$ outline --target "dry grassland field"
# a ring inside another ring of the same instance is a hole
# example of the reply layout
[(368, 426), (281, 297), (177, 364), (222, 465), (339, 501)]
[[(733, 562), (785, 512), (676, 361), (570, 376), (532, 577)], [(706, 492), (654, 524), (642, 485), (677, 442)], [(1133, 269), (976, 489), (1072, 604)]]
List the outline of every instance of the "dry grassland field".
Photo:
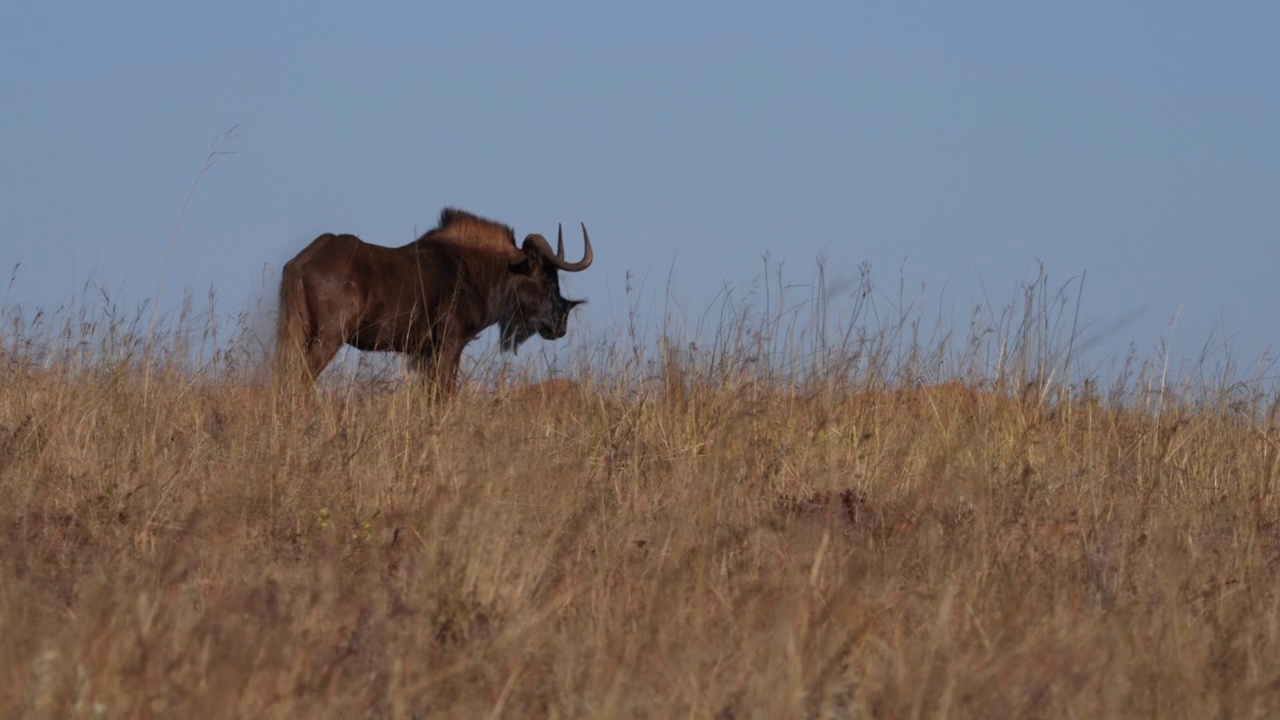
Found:
[(952, 344), (949, 331), (923, 337), (909, 320), (864, 331), (865, 310), (836, 335), (804, 332), (804, 318), (730, 311), (705, 347), (622, 333), (607, 347), (564, 345), (569, 361), (515, 367), (491, 353), (466, 366), (462, 392), (450, 402), (432, 402), (398, 366), (383, 374), (331, 372), (311, 394), (279, 392), (238, 340), (209, 342), (209, 329), (148, 331), (108, 314), (41, 316), (7, 307), (0, 363), (0, 716), (42, 718), (920, 718), (1280, 718), (1280, 523), (1274, 393), (1266, 381), (1222, 387), (1211, 378), (1176, 383), (1160, 358), (1134, 357), (1095, 391), (1070, 360), (1073, 337), (1032, 286), (1026, 308), (997, 317), (982, 337)]

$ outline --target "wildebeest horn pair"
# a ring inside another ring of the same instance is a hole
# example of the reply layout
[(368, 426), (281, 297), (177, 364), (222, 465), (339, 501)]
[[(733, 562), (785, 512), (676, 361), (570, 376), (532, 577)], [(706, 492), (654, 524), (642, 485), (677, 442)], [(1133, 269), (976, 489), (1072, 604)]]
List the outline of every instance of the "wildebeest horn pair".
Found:
[(524, 240), (524, 247), (533, 247), (540, 251), (542, 255), (558, 269), (569, 272), (575, 272), (585, 270), (591, 265), (593, 258), (592, 248), (584, 222), (582, 226), (585, 247), (583, 259), (576, 263), (570, 263), (565, 261), (562, 226), (558, 227), (557, 251), (553, 254), (548, 243), (541, 234), (531, 234)]

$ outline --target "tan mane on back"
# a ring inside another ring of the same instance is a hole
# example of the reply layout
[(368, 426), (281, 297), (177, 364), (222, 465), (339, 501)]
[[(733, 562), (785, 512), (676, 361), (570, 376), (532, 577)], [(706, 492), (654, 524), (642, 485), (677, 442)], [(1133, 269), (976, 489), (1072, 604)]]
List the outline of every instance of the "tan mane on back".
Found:
[(419, 242), (429, 241), (446, 242), (470, 247), (491, 249), (507, 252), (517, 248), (514, 233), (511, 227), (455, 208), (445, 208), (441, 212), (437, 227), (427, 232), (419, 238)]

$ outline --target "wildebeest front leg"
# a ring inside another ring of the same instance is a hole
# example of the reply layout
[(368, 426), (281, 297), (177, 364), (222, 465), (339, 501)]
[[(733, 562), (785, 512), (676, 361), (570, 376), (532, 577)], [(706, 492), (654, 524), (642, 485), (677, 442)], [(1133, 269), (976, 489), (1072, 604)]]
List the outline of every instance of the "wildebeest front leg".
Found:
[(466, 343), (459, 343), (454, 347), (442, 348), (438, 361), (439, 385), (445, 397), (455, 394), (458, 384), (458, 375), (461, 355)]
[(440, 380), (440, 366), (438, 353), (428, 350), (410, 354), (410, 363), (422, 386), (429, 394), (434, 395), (440, 392), (442, 388)]
[(446, 397), (453, 395), (457, 388), (457, 375), (463, 346), (454, 347), (450, 346), (414, 353), (410, 358), (415, 370), (425, 382), (435, 391)]

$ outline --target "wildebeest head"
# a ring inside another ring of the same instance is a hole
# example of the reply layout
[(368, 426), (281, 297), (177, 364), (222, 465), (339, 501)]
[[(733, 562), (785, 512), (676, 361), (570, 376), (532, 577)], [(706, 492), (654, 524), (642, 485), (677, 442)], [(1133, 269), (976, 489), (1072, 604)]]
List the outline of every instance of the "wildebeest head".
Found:
[(541, 234), (529, 234), (524, 241), (521, 250), (526, 257), (508, 267), (515, 276), (516, 312), (500, 321), (501, 350), (515, 352), (521, 343), (536, 334), (547, 340), (559, 339), (567, 333), (570, 310), (586, 301), (566, 299), (560, 292), (559, 271), (574, 272), (585, 270), (592, 263), (593, 255), (587, 231), (583, 223), (584, 257), (574, 264), (565, 261), (562, 226), (558, 230), (557, 250), (554, 254), (546, 240)]

